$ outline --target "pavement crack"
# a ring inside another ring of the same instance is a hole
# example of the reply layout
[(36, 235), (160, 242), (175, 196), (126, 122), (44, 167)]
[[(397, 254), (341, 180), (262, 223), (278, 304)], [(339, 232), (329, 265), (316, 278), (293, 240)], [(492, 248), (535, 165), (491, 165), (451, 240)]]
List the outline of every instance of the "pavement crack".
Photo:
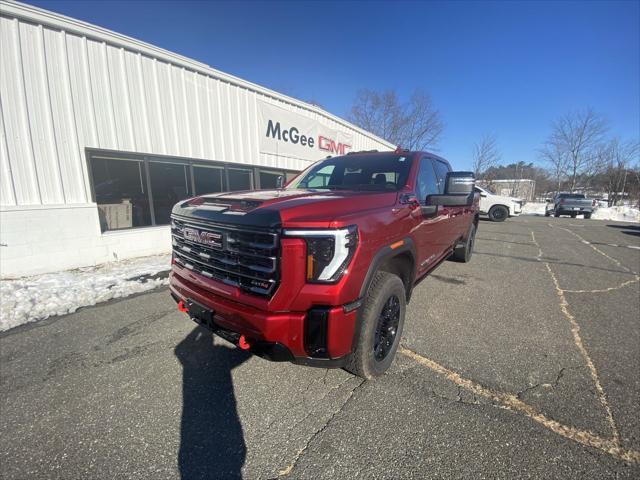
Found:
[(541, 387), (549, 389), (552, 388), (556, 388), (564, 375), (566, 368), (562, 367), (556, 375), (555, 379), (551, 382), (536, 383), (536, 384), (528, 386), (521, 390), (516, 393), (516, 398), (521, 400), (526, 394)]
[(545, 415), (534, 407), (517, 398), (514, 394), (497, 391), (463, 377), (459, 374), (416, 352), (402, 346), (397, 351), (440, 375), (456, 385), (461, 387), (480, 397), (484, 397), (497, 407), (521, 414), (549, 430), (567, 439), (588, 447), (595, 448), (623, 461), (636, 464), (640, 463), (640, 451), (623, 448), (616, 438), (603, 438), (589, 431), (581, 430), (572, 426), (563, 424)]
[(341, 413), (354, 396), (355, 392), (365, 384), (365, 380), (360, 380), (360, 381), (349, 393), (349, 394), (345, 400), (330, 416), (324, 424), (311, 435), (303, 447), (298, 450), (292, 462), (283, 469), (278, 472), (278, 478), (286, 477), (293, 471), (301, 457), (305, 454), (309, 446), (314, 440), (326, 430), (336, 416)]

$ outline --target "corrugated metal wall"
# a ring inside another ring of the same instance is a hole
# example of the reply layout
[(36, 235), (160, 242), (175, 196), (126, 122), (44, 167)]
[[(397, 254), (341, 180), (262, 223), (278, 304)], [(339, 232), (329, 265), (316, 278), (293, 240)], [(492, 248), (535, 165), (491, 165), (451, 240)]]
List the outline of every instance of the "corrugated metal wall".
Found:
[(207, 67), (192, 68), (188, 60), (178, 56), (172, 61), (169, 53), (158, 49), (161, 55), (150, 55), (151, 46), (140, 48), (140, 42), (31, 7), (2, 2), (1, 6), (0, 29), (0, 202), (1, 206), (78, 204), (91, 202), (84, 149), (88, 147), (253, 164), (297, 170), (303, 169), (308, 162), (259, 152), (257, 98), (266, 98), (282, 107), (314, 119), (332, 128), (346, 130), (354, 135), (353, 150), (388, 149), (392, 146), (313, 107), (241, 81), (228, 80), (228, 76)]

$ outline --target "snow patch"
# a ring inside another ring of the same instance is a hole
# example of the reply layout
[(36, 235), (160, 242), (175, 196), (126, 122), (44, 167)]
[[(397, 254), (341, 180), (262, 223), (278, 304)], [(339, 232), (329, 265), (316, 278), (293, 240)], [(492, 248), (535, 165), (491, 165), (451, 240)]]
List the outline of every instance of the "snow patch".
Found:
[(149, 290), (168, 284), (168, 278), (148, 278), (170, 269), (171, 254), (161, 255), (132, 259), (90, 267), (10, 280), (0, 281), (0, 296), (2, 300), (0, 307), (0, 331), (4, 331), (22, 324), (47, 318), (51, 316), (73, 313), (79, 308)]
[(625, 205), (621, 205), (616, 207), (605, 207), (596, 209), (590, 217), (599, 220), (611, 220), (615, 222), (633, 222), (640, 223), (640, 212), (637, 208), (629, 207)]

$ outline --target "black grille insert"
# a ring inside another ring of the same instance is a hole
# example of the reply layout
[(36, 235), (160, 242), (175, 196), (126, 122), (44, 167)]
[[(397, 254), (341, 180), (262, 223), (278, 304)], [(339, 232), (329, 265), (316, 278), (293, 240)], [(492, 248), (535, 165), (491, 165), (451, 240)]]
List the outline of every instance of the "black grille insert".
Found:
[(271, 296), (277, 287), (279, 280), (279, 237), (277, 233), (245, 228), (240, 229), (226, 225), (203, 224), (172, 216), (171, 230), (174, 259), (180, 265), (206, 277), (240, 288), (244, 291), (263, 296)]

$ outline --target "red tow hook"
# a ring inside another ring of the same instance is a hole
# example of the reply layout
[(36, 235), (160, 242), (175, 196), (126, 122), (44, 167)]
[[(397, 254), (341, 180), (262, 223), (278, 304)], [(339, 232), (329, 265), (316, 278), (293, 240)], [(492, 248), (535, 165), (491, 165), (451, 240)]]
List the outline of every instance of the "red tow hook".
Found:
[(179, 311), (181, 312), (188, 313), (189, 310), (182, 300), (178, 302), (177, 306)]
[(238, 347), (243, 350), (248, 350), (251, 346), (244, 335), (241, 335), (239, 338), (238, 343)]

